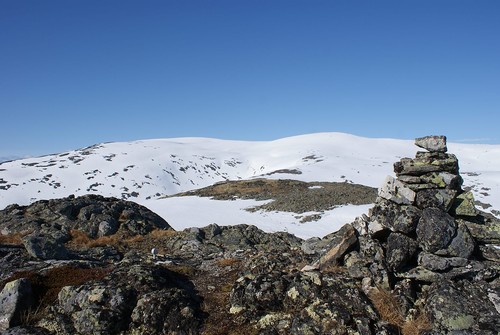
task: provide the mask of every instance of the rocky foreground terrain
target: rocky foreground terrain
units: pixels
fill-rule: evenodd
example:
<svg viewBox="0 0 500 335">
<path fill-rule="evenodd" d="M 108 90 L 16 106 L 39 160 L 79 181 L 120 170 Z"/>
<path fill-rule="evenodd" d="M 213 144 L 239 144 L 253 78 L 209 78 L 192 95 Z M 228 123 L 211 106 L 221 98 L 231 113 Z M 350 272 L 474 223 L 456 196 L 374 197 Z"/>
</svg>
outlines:
<svg viewBox="0 0 500 335">
<path fill-rule="evenodd" d="M 416 140 L 416 144 L 426 150 L 417 153 L 415 158 L 404 158 L 394 164 L 395 178 L 389 177 L 383 182 L 374 206 L 369 213 L 326 237 L 303 240 L 286 233 L 266 233 L 253 226 L 241 225 L 222 227 L 215 225 L 175 232 L 162 218 L 143 207 L 132 202 L 93 195 L 36 202 L 28 206 L 11 205 L 0 212 L 0 331 L 4 334 L 366 334 L 498 334 L 500 330 L 500 220 L 475 208 L 472 194 L 463 190 L 457 158 L 447 152 L 445 137 L 427 137 Z"/>
</svg>

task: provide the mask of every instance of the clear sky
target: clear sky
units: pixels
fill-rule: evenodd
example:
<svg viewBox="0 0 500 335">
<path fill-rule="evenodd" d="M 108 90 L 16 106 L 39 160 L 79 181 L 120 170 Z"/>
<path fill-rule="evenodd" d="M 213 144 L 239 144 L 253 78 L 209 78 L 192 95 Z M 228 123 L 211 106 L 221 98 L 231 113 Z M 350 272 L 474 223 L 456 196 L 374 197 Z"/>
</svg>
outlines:
<svg viewBox="0 0 500 335">
<path fill-rule="evenodd" d="M 430 134 L 445 134 L 449 140 L 476 143 L 500 143 L 500 1 L 496 0 L 203 0 L 0 0 L 0 156 L 49 154 L 87 146 L 99 142 L 194 136 L 244 140 L 269 140 L 306 133 L 338 131 L 362 136 L 409 139 Z"/>
</svg>

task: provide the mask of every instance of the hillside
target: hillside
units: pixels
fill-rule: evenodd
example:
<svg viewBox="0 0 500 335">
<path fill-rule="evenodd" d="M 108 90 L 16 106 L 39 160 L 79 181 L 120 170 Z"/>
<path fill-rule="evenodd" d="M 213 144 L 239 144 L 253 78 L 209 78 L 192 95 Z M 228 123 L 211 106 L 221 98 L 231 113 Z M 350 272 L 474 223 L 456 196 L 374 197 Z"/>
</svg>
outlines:
<svg viewBox="0 0 500 335">
<path fill-rule="evenodd" d="M 177 197 L 173 195 L 208 187 L 220 182 L 258 179 L 287 179 L 308 182 L 331 182 L 357 184 L 377 188 L 386 175 L 393 175 L 393 162 L 403 157 L 412 157 L 418 149 L 406 140 L 364 138 L 340 133 L 319 133 L 263 142 L 232 141 L 202 138 L 184 138 L 147 140 L 131 142 L 98 144 L 86 148 L 63 153 L 2 163 L 0 167 L 0 209 L 12 203 L 25 205 L 41 199 L 61 198 L 72 195 L 96 194 L 134 201 L 155 211 L 177 229 L 193 226 L 203 226 L 215 222 L 222 225 L 243 223 L 256 225 L 267 231 L 289 231 L 304 237 L 324 235 L 366 211 L 369 205 L 352 205 L 338 206 L 333 203 L 330 209 L 304 211 L 300 213 L 284 212 L 279 210 L 250 212 L 245 209 L 265 205 L 269 200 L 248 197 L 231 201 L 214 200 L 197 196 Z M 471 189 L 480 208 L 497 215 L 500 208 L 500 145 L 475 145 L 448 143 L 449 151 L 458 157 L 465 189 Z M 300 224 L 306 217 L 316 217 L 313 226 Z"/>
</svg>

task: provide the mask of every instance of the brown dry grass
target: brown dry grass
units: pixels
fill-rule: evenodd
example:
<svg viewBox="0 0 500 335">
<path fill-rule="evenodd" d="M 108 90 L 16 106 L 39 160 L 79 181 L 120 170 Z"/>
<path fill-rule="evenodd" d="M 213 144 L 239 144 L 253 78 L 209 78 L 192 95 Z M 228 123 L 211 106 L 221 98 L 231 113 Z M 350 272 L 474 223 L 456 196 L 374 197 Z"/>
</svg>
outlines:
<svg viewBox="0 0 500 335">
<path fill-rule="evenodd" d="M 403 335 L 419 335 L 423 331 L 431 329 L 431 324 L 425 313 L 422 312 L 418 314 L 416 318 L 410 319 L 407 320 L 399 303 L 395 296 L 388 290 L 381 288 L 373 289 L 369 296 L 369 297 L 382 319 L 399 328 Z"/>
<path fill-rule="evenodd" d="M 155 229 L 148 234 L 148 236 L 152 238 L 152 239 L 159 240 L 166 238 L 168 238 L 174 236 L 177 232 L 174 230 L 168 229 L 170 230 L 160 229 Z"/>
<path fill-rule="evenodd" d="M 218 260 L 217 260 L 216 264 L 222 267 L 231 266 L 235 266 L 240 264 L 241 262 L 242 261 L 236 258 L 226 258 Z"/>
<path fill-rule="evenodd" d="M 90 238 L 87 234 L 79 230 L 72 229 L 70 232 L 71 239 L 68 245 L 72 247 L 80 247 L 89 248 L 103 246 L 128 247 L 142 243 L 146 240 L 151 241 L 156 241 L 176 235 L 176 231 L 172 230 L 168 230 L 156 229 L 145 235 L 124 236 L 120 234 L 116 234 L 112 235 L 99 237 L 94 239 Z"/>
<path fill-rule="evenodd" d="M 416 318 L 409 320 L 406 321 L 402 327 L 402 331 L 403 335 L 420 335 L 423 331 L 432 329 L 432 325 L 425 313 L 419 313 Z"/>
<path fill-rule="evenodd" d="M 19 232 L 11 234 L 5 235 L 0 235 L 0 244 L 15 245 L 21 245 L 22 243 L 22 238 L 31 233 L 33 231 L 27 231 L 23 232 Z"/>
</svg>

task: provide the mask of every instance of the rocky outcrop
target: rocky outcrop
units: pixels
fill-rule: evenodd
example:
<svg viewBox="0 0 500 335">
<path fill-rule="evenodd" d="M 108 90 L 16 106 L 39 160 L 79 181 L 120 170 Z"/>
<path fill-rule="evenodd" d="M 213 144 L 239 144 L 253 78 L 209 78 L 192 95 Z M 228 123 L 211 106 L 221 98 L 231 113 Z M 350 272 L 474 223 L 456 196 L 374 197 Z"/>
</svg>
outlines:
<svg viewBox="0 0 500 335">
<path fill-rule="evenodd" d="M 71 196 L 63 199 L 43 200 L 34 203 L 28 206 L 11 205 L 0 211 L 0 235 L 6 235 L 21 232 L 28 232 L 34 234 L 44 234 L 53 238 L 59 242 L 65 242 L 69 240 L 69 230 L 74 229 L 81 230 L 91 237 L 107 236 L 119 233 L 136 235 L 137 234 L 145 234 L 156 228 L 165 229 L 171 228 L 166 221 L 146 208 L 133 202 L 104 197 L 96 195 L 86 195 L 79 197 Z"/>
<path fill-rule="evenodd" d="M 416 139 L 416 144 L 427 151 L 417 153 L 415 158 L 404 158 L 393 165 L 396 175 L 385 180 L 369 213 L 325 237 L 303 240 L 284 232 L 266 233 L 250 225 L 220 226 L 216 224 L 176 232 L 155 214 L 136 204 L 115 199 L 91 196 L 37 202 L 30 206 L 13 205 L 0 212 L 0 298 L 0 325 L 5 334 L 213 334 L 439 334 L 497 334 L 500 327 L 500 258 L 500 220 L 476 210 L 472 194 L 463 190 L 457 157 L 447 153 L 446 138 L 441 135 Z"/>
</svg>

